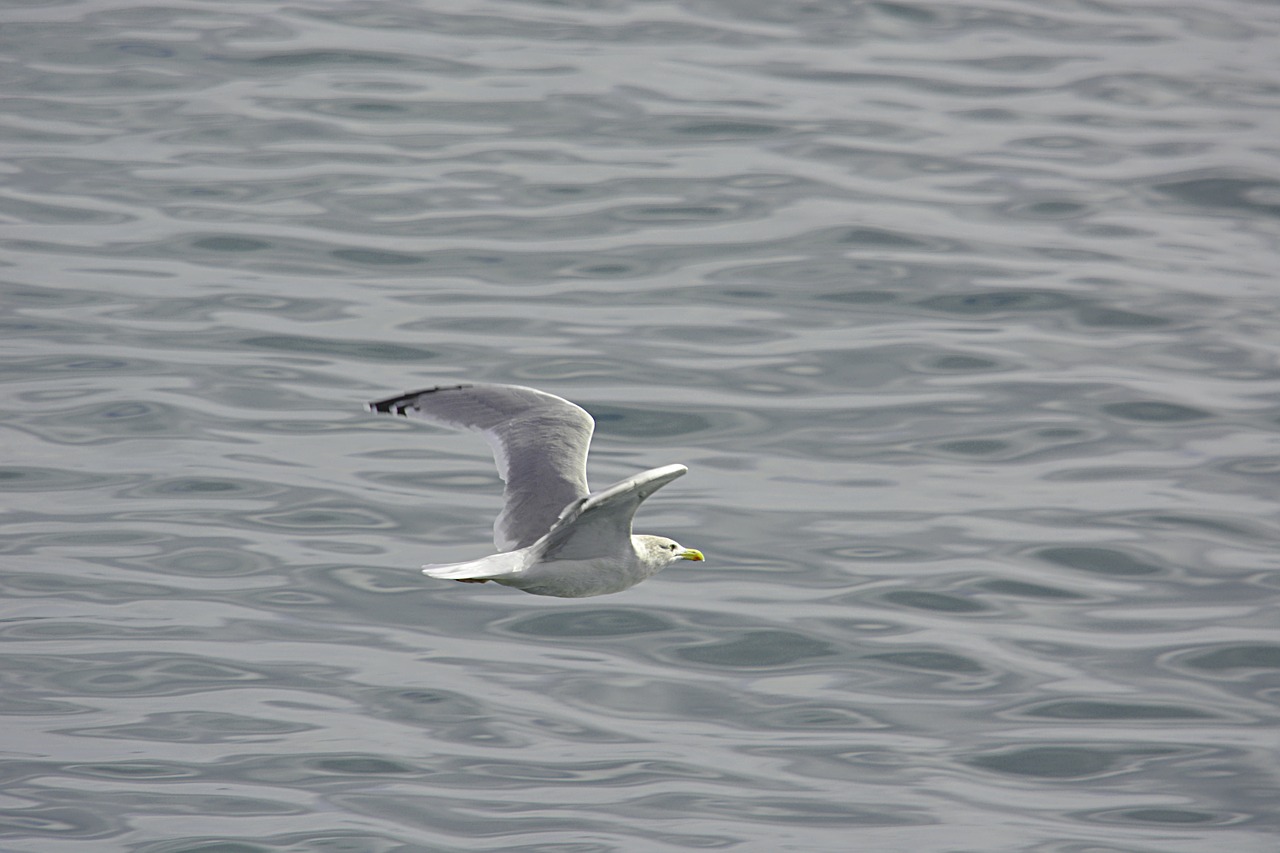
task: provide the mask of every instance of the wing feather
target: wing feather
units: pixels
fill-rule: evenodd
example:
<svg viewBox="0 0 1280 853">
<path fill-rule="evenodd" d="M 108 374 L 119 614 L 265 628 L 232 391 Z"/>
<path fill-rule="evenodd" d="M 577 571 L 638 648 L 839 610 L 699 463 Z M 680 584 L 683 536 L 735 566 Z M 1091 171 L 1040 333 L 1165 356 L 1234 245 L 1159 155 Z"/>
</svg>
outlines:
<svg viewBox="0 0 1280 853">
<path fill-rule="evenodd" d="M 494 526 L 495 543 L 504 551 L 528 546 L 549 532 L 567 506 L 590 495 L 586 477 L 586 460 L 595 422 L 585 410 L 557 396 L 520 385 L 468 384 L 415 391 L 367 404 L 371 411 L 417 418 L 440 426 L 480 432 L 491 446 L 500 476 L 505 482 L 505 505 Z"/>
<path fill-rule="evenodd" d="M 580 499 L 565 508 L 547 536 L 543 548 L 543 557 L 555 559 L 586 559 L 611 555 L 620 547 L 631 548 L 632 520 L 641 503 L 661 487 L 688 472 L 683 464 L 671 464 L 640 473 Z"/>
</svg>

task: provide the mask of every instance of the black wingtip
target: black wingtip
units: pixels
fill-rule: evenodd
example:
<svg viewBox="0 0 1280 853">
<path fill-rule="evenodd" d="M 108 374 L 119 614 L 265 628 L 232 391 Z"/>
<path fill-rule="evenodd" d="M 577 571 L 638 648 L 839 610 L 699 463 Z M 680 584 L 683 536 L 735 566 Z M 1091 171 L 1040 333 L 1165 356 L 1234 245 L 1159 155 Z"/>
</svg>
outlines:
<svg viewBox="0 0 1280 853">
<path fill-rule="evenodd" d="M 419 392 L 407 393 L 378 401 L 366 403 L 366 409 L 375 413 L 404 415 L 408 402 L 415 398 Z"/>
<path fill-rule="evenodd" d="M 415 400 L 422 395 L 443 391 L 464 389 L 472 386 L 464 384 L 441 386 L 409 392 L 385 399 L 367 403 L 365 407 L 369 412 L 405 416 Z"/>
</svg>

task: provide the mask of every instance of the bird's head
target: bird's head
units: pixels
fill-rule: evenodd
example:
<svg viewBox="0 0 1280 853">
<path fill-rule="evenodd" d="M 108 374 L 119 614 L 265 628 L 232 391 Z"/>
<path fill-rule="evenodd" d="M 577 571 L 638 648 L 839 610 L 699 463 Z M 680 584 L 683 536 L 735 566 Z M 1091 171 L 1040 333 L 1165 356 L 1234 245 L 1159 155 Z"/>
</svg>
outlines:
<svg viewBox="0 0 1280 853">
<path fill-rule="evenodd" d="M 686 548 L 673 540 L 664 537 L 654 536 L 643 536 L 639 538 L 645 541 L 646 548 L 651 553 L 665 558 L 668 565 L 678 560 L 705 561 L 704 555 L 696 549 Z"/>
</svg>

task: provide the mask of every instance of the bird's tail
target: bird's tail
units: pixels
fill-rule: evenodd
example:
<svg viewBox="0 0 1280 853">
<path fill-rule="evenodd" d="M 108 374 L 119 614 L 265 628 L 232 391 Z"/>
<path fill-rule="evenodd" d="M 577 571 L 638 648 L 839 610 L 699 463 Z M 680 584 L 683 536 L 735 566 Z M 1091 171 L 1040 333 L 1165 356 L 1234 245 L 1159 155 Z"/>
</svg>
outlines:
<svg viewBox="0 0 1280 853">
<path fill-rule="evenodd" d="M 482 579 L 487 580 L 505 580 L 520 574 L 524 568 L 523 554 L 518 551 L 500 553 L 468 562 L 445 564 L 430 564 L 422 566 L 422 572 L 431 577 L 443 579 L 462 580 Z"/>
</svg>

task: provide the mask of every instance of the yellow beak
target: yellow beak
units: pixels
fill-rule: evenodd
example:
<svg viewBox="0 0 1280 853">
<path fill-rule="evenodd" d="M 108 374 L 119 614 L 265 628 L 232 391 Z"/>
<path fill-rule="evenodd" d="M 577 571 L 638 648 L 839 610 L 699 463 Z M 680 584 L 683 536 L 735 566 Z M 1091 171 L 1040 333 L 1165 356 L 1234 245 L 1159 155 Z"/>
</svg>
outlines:
<svg viewBox="0 0 1280 853">
<path fill-rule="evenodd" d="M 693 561 L 704 561 L 705 559 L 703 553 L 695 549 L 686 549 L 678 555 L 682 559 Z"/>
</svg>

